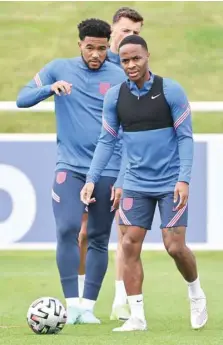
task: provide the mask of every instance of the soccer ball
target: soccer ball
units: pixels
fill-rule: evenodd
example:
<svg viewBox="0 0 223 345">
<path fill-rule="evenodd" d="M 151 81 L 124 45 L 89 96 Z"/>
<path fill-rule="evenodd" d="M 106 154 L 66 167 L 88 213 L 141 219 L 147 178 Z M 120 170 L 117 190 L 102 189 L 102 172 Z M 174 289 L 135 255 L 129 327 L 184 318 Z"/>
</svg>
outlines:
<svg viewBox="0 0 223 345">
<path fill-rule="evenodd" d="M 61 302 L 57 299 L 52 297 L 43 297 L 34 301 L 30 306 L 27 313 L 27 321 L 29 326 L 35 333 L 40 334 L 56 334 L 60 332 L 66 324 L 67 316 L 66 311 L 64 307 Z"/>
</svg>

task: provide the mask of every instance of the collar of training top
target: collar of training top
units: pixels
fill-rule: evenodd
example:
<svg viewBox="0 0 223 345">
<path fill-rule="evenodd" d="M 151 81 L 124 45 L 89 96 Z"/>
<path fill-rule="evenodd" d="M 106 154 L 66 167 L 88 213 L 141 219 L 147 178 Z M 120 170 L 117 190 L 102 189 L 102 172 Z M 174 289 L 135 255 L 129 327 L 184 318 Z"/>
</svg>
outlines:
<svg viewBox="0 0 223 345">
<path fill-rule="evenodd" d="M 154 79 L 154 74 L 150 71 L 149 70 L 150 75 L 150 79 L 144 83 L 143 87 L 142 89 L 146 91 L 149 91 L 153 83 Z M 128 85 L 131 91 L 134 90 L 138 89 L 137 85 L 132 81 L 128 79 L 127 82 Z"/>
</svg>

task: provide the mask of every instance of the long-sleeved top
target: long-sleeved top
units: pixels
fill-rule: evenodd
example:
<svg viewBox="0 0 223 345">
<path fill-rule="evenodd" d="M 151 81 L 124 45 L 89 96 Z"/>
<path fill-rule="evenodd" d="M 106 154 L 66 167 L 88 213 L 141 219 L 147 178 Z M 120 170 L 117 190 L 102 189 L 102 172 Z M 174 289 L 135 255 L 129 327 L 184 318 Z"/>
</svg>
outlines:
<svg viewBox="0 0 223 345">
<path fill-rule="evenodd" d="M 122 169 L 124 173 L 124 183 L 123 188 L 129 190 L 153 192 L 172 192 L 177 181 L 190 182 L 193 157 L 193 142 L 190 106 L 186 95 L 180 84 L 171 79 L 163 78 L 163 93 L 170 110 L 174 125 L 167 128 L 139 131 L 124 131 L 123 135 L 123 139 L 127 152 L 127 167 L 122 163 Z M 107 162 L 110 158 L 117 139 L 117 135 L 120 124 L 121 125 L 117 110 L 121 85 L 121 84 L 110 89 L 106 95 L 104 102 L 103 115 L 103 125 L 101 133 L 87 177 L 87 182 L 97 182 Z M 150 72 L 150 79 L 144 83 L 144 85 L 140 90 L 135 83 L 131 81 L 126 81 L 128 87 L 131 93 L 139 99 L 149 93 L 154 81 L 154 75 Z M 159 95 L 153 95 L 151 98 L 155 101 Z M 135 122 L 137 125 L 137 116 Z M 118 180 L 116 184 L 118 187 Z"/>
<path fill-rule="evenodd" d="M 108 61 L 109 61 L 121 68 L 123 67 L 121 67 L 121 63 L 120 59 L 119 54 L 113 53 L 109 48 L 107 51 L 107 57 Z"/>
<path fill-rule="evenodd" d="M 95 148 L 100 134 L 102 122 L 102 113 L 104 97 L 109 88 L 122 82 L 127 79 L 124 73 L 119 67 L 106 60 L 98 71 L 89 69 L 81 57 L 67 59 L 56 59 L 47 64 L 19 93 L 17 100 L 17 106 L 21 108 L 31 107 L 53 95 L 54 95 L 57 133 L 57 157 L 56 170 L 66 168 L 84 174 L 86 174 L 89 169 Z M 122 147 L 121 140 L 118 140 L 111 158 L 101 175 L 117 177 L 120 168 Z M 58 96 L 51 91 L 51 85 L 57 81 L 65 81 L 72 84 L 72 90 L 70 95 L 64 95 Z"/>
</svg>

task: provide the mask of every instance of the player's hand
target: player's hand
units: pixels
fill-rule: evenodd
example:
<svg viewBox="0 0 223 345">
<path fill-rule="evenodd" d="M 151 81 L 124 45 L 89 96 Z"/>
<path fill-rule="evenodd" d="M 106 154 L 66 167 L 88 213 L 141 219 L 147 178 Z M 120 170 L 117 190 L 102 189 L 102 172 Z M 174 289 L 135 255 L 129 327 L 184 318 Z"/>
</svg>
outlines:
<svg viewBox="0 0 223 345">
<path fill-rule="evenodd" d="M 80 198 L 82 202 L 86 205 L 90 205 L 89 204 L 94 202 L 97 200 L 94 198 L 92 198 L 92 196 L 94 189 L 94 183 L 90 182 L 88 183 L 86 183 L 82 189 L 80 193 Z"/>
<path fill-rule="evenodd" d="M 113 210 L 118 209 L 120 201 L 122 194 L 122 189 L 120 188 L 115 188 L 113 185 L 111 192 L 111 196 L 110 200 L 113 201 L 113 204 L 111 208 L 111 211 L 115 211 Z"/>
<path fill-rule="evenodd" d="M 175 187 L 174 194 L 174 203 L 178 203 L 177 202 L 179 198 L 179 202 L 177 205 L 174 209 L 175 210 L 179 210 L 183 208 L 187 203 L 189 194 L 189 185 L 185 182 L 177 182 L 177 183 Z"/>
<path fill-rule="evenodd" d="M 67 95 L 71 94 L 72 84 L 69 83 L 65 81 L 61 80 L 62 81 L 58 81 L 51 85 L 51 91 L 55 92 L 55 94 L 59 95 L 57 96 L 61 96 L 61 94 Z"/>
</svg>

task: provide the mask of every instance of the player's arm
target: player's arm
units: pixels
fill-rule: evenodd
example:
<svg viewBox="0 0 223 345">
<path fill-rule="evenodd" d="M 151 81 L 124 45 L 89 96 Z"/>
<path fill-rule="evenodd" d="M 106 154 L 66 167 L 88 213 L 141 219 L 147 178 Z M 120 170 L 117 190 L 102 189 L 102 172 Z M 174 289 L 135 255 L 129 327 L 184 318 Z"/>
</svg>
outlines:
<svg viewBox="0 0 223 345">
<path fill-rule="evenodd" d="M 113 153 L 116 142 L 118 138 L 119 122 L 116 109 L 117 98 L 116 96 L 117 92 L 113 92 L 117 90 L 115 88 L 111 88 L 106 94 L 104 101 L 103 107 L 103 111 L 102 128 L 101 133 L 91 164 L 89 171 L 87 175 L 87 182 L 97 183 L 104 169 L 108 163 Z"/>
<path fill-rule="evenodd" d="M 119 90 L 119 88 L 115 87 L 107 92 L 104 100 L 103 109 L 103 117 L 101 134 L 96 147 L 89 171 L 88 171 L 85 185 L 81 192 L 81 200 L 86 204 L 95 201 L 91 197 L 94 187 L 95 183 L 97 183 L 102 173 L 109 161 L 113 153 L 116 142 L 118 138 L 118 132 L 120 124 L 118 118 L 116 108 L 117 101 Z"/>
<path fill-rule="evenodd" d="M 22 88 L 18 95 L 16 103 L 19 108 L 26 108 L 31 107 L 46 99 L 55 94 L 60 95 L 61 91 L 65 94 L 70 93 L 71 88 L 71 84 L 64 81 L 57 81 L 55 75 L 55 71 L 60 68 L 60 64 L 59 60 L 54 60 L 49 63 L 41 70 L 35 76 L 26 86 Z"/>
<path fill-rule="evenodd" d="M 123 190 L 124 177 L 126 169 L 127 163 L 127 153 L 126 146 L 123 139 L 123 132 L 121 127 L 120 126 L 119 133 L 119 138 L 121 145 L 121 163 L 119 173 L 116 181 L 113 187 L 112 188 L 111 200 L 113 201 L 112 210 L 117 209 L 118 209 L 120 201 L 122 196 Z"/>
<path fill-rule="evenodd" d="M 115 188 L 122 188 L 124 180 L 124 177 L 128 160 L 127 159 L 127 153 L 126 146 L 123 140 L 122 141 L 122 154 L 120 170 L 116 181 L 114 185 Z"/>
<path fill-rule="evenodd" d="M 177 136 L 179 153 L 180 163 L 180 172 L 179 176 L 178 181 L 185 182 L 189 184 L 190 180 L 193 161 L 193 156 L 194 146 L 193 139 L 192 122 L 191 111 L 188 99 L 182 87 L 178 83 L 174 81 L 170 81 L 164 89 L 164 92 L 171 110 L 172 118 L 173 116 L 174 127 Z"/>
<path fill-rule="evenodd" d="M 188 186 L 190 182 L 193 160 L 194 144 L 193 139 L 192 124 L 191 111 L 188 99 L 183 89 L 177 82 L 166 79 L 166 86 L 164 83 L 164 93 L 170 107 L 175 129 L 178 142 L 178 146 L 180 162 L 180 170 L 177 184 L 175 188 L 174 197 L 174 201 L 177 202 L 178 196 L 180 199 L 176 207 L 177 211 L 178 210 L 186 206 L 187 200 L 188 200 L 189 188 Z"/>
</svg>

